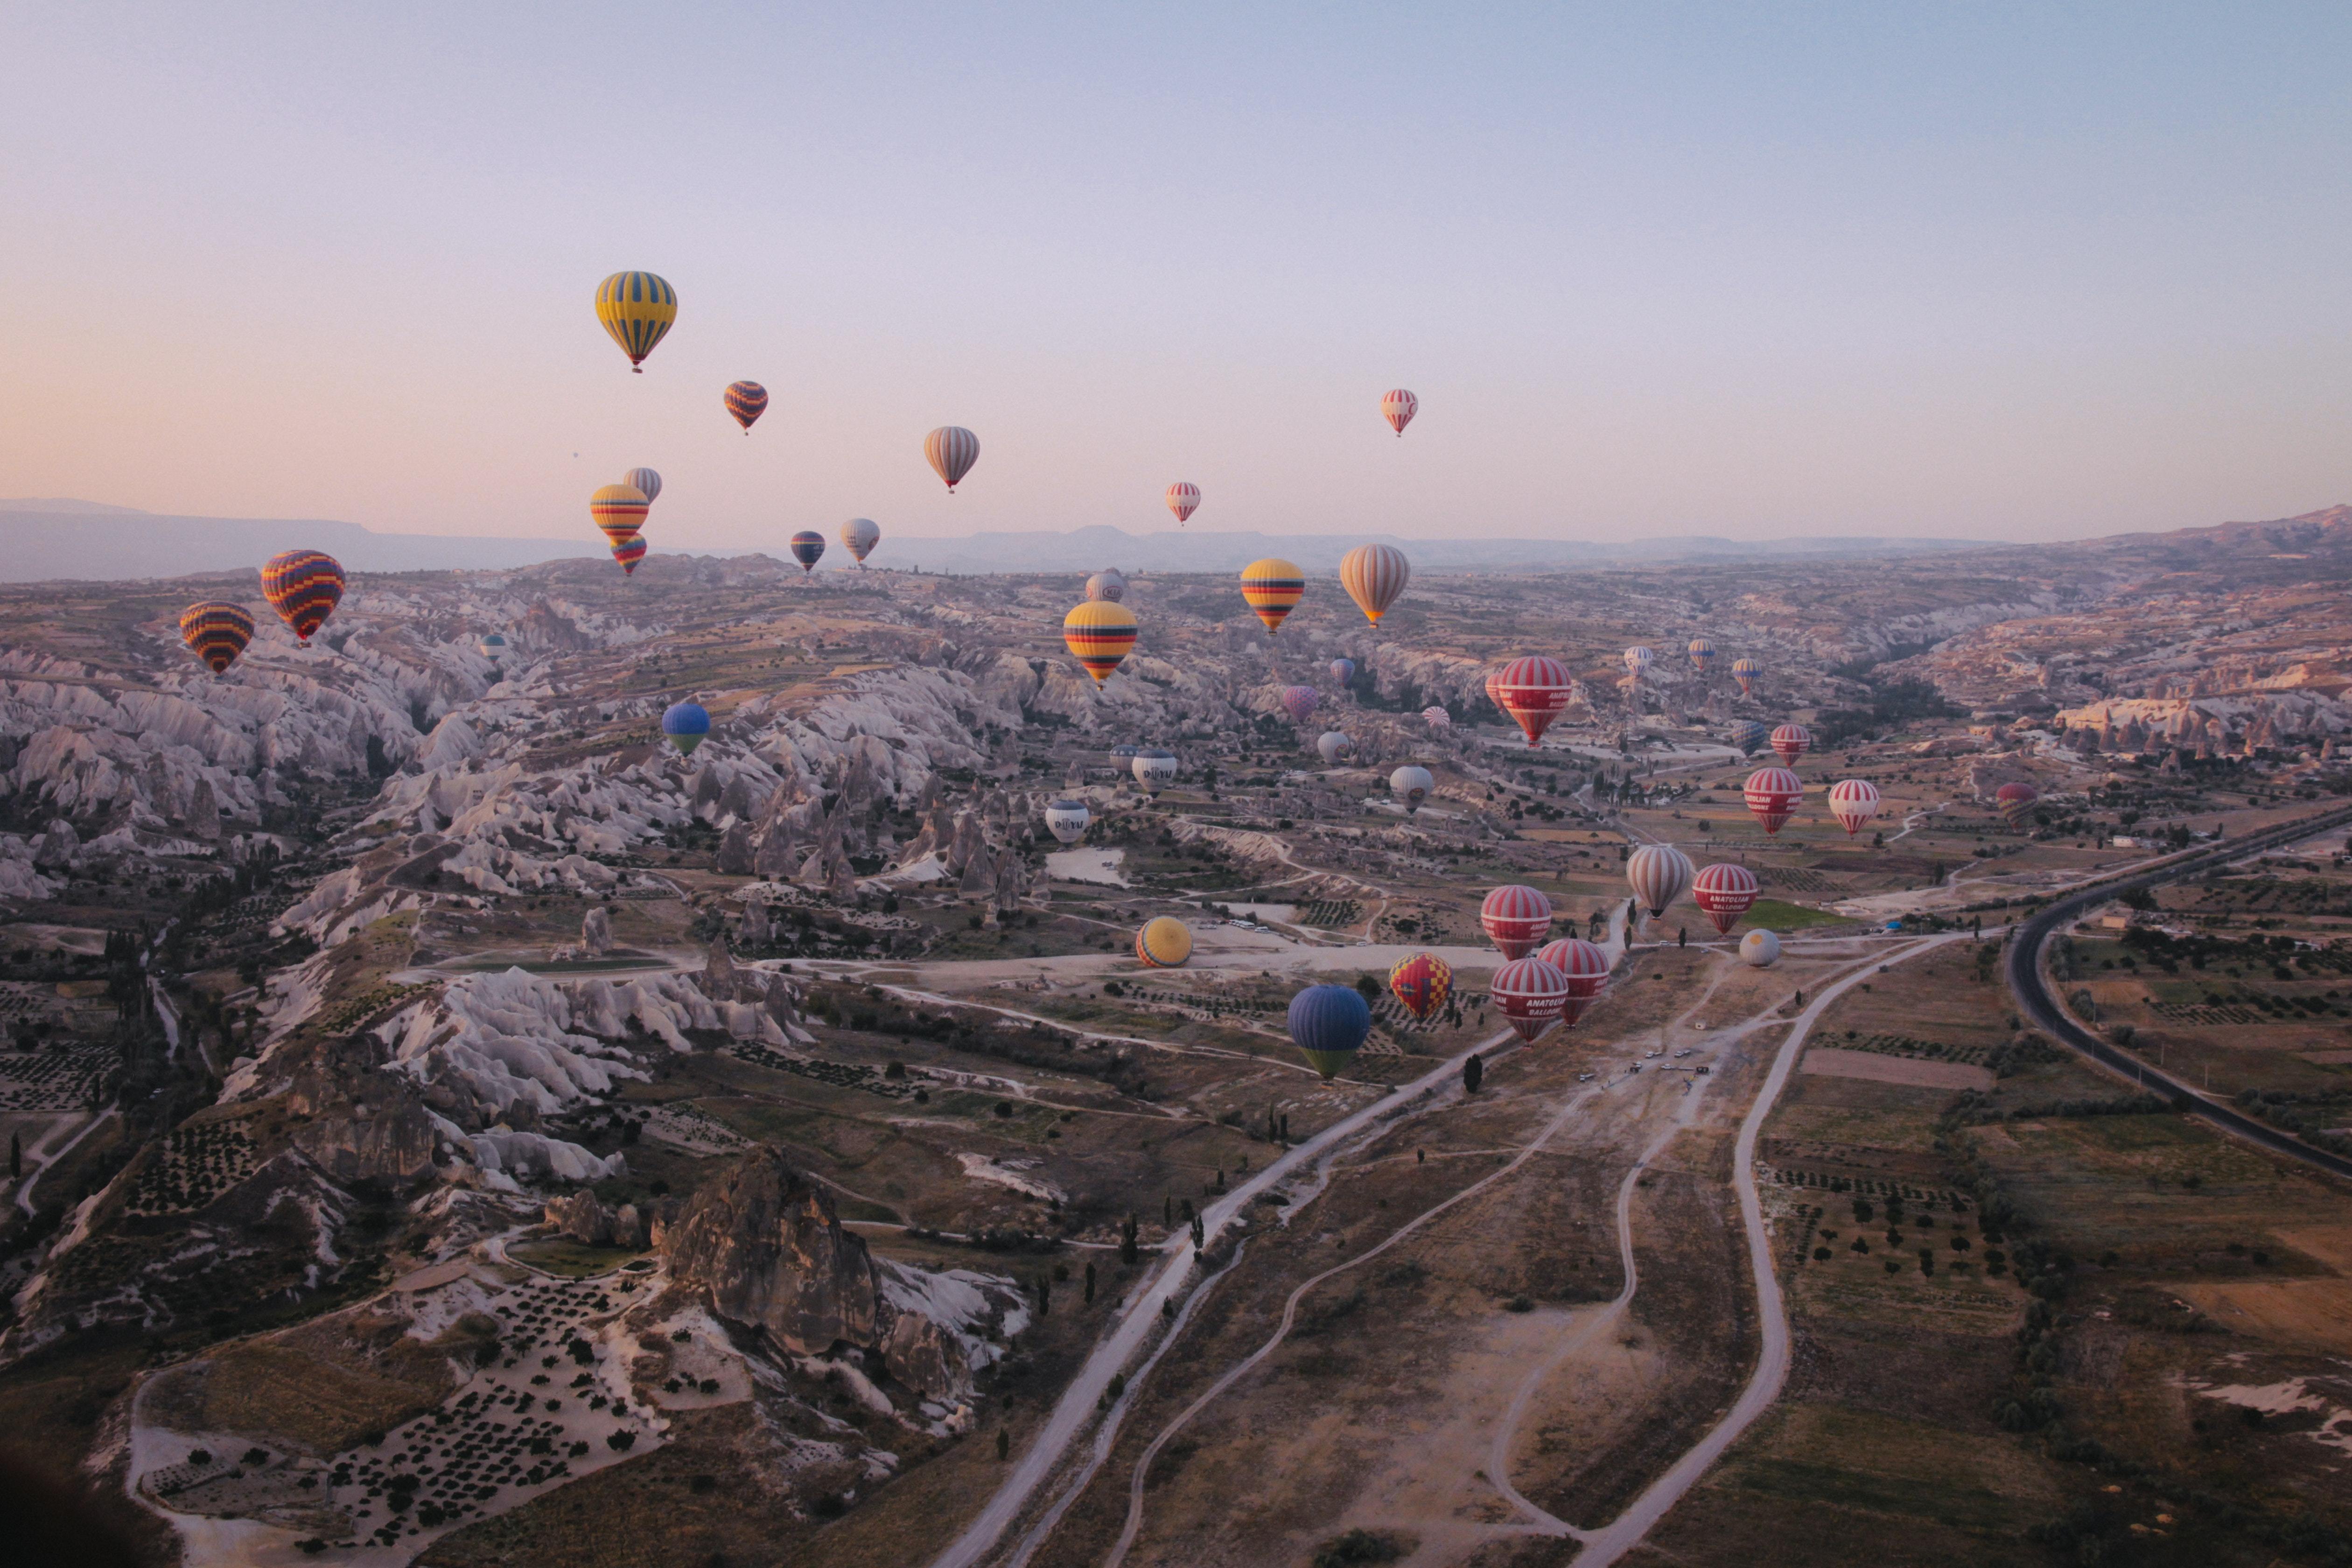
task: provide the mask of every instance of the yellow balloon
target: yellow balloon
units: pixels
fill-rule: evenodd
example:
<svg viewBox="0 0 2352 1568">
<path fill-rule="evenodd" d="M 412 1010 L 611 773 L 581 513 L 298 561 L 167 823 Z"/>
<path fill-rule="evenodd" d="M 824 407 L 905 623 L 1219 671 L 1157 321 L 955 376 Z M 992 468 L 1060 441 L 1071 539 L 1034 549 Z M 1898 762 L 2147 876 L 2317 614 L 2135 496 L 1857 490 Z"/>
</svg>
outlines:
<svg viewBox="0 0 2352 1568">
<path fill-rule="evenodd" d="M 677 298 L 673 288 L 659 276 L 645 271 L 624 271 L 610 276 L 600 284 L 596 295 L 597 316 L 601 323 L 631 359 L 633 370 L 641 374 L 641 363 L 676 321 Z"/>
</svg>

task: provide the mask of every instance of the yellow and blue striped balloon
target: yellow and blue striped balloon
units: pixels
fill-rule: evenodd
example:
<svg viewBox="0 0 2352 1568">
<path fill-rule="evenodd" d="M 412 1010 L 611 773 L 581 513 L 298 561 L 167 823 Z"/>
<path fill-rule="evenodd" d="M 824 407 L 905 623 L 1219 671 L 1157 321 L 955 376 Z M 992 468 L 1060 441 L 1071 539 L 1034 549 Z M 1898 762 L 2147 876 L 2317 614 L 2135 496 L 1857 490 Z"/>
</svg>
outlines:
<svg viewBox="0 0 2352 1568">
<path fill-rule="evenodd" d="M 595 296 L 598 321 L 629 357 L 635 373 L 642 374 L 642 362 L 670 329 L 677 316 L 677 295 L 667 281 L 652 272 L 633 270 L 614 273 L 600 283 Z"/>
<path fill-rule="evenodd" d="M 1265 558 L 1252 563 L 1241 574 L 1241 591 L 1248 605 L 1273 636 L 1303 596 L 1305 583 L 1303 572 L 1296 563 L 1277 558 Z"/>
</svg>

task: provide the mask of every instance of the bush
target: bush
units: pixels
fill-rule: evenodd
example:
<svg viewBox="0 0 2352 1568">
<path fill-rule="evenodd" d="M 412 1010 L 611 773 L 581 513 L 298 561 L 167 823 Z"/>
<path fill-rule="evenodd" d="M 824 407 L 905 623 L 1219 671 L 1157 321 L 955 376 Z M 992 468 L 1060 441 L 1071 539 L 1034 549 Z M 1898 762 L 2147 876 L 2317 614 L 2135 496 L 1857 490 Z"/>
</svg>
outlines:
<svg viewBox="0 0 2352 1568">
<path fill-rule="evenodd" d="M 1404 1555 L 1408 1549 L 1406 1544 L 1389 1533 L 1354 1529 L 1322 1543 L 1312 1559 L 1313 1568 L 1350 1568 L 1357 1564 L 1390 1563 Z"/>
</svg>

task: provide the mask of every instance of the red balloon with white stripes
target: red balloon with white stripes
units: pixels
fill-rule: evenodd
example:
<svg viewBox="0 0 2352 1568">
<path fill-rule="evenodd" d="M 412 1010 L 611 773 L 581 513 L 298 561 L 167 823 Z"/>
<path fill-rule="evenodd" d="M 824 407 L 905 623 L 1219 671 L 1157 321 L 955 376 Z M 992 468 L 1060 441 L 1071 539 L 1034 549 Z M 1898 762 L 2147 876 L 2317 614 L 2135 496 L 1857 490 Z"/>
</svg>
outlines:
<svg viewBox="0 0 2352 1568">
<path fill-rule="evenodd" d="M 1804 726 L 1791 722 L 1783 724 L 1774 729 L 1769 737 L 1769 744 L 1784 764 L 1793 765 L 1799 757 L 1811 749 L 1813 738 Z"/>
<path fill-rule="evenodd" d="M 1505 885 L 1491 889 L 1481 903 L 1480 921 L 1488 937 L 1506 958 L 1516 960 L 1530 954 L 1549 938 L 1554 916 L 1552 904 L 1546 893 L 1527 885 Z"/>
<path fill-rule="evenodd" d="M 1767 767 L 1755 771 L 1746 781 L 1743 792 L 1746 805 L 1769 835 L 1774 835 L 1792 816 L 1801 800 L 1803 786 L 1797 774 L 1785 767 Z"/>
<path fill-rule="evenodd" d="M 1201 503 L 1201 492 L 1197 487 L 1184 480 L 1171 484 L 1166 492 L 1166 504 L 1177 517 L 1181 524 L 1186 521 Z"/>
<path fill-rule="evenodd" d="M 1693 900 L 1719 934 L 1727 934 L 1756 903 L 1761 888 L 1758 878 L 1747 867 L 1734 863 L 1714 863 L 1699 870 L 1693 881 Z"/>
<path fill-rule="evenodd" d="M 1544 731 L 1570 703 L 1575 684 L 1560 661 L 1546 656 L 1526 656 L 1510 661 L 1488 679 L 1488 695 L 1500 710 L 1520 725 L 1531 750 L 1538 747 Z"/>
<path fill-rule="evenodd" d="M 1416 413 L 1418 408 L 1418 397 L 1409 390 L 1396 388 L 1384 394 L 1381 405 L 1382 416 L 1400 437 Z"/>
<path fill-rule="evenodd" d="M 1570 1001 L 1568 978 L 1558 969 L 1536 957 L 1521 957 L 1497 969 L 1490 982 L 1489 994 L 1522 1040 L 1533 1042 L 1560 1020 Z"/>
<path fill-rule="evenodd" d="M 1561 1014 L 1562 1022 L 1572 1028 L 1605 992 L 1611 973 L 1607 956 L 1599 946 L 1584 939 L 1570 937 L 1549 943 L 1534 956 L 1559 971 L 1568 981 L 1568 998 Z"/>
<path fill-rule="evenodd" d="M 1868 780 L 1848 779 L 1834 784 L 1828 792 L 1829 808 L 1852 838 L 1878 814 L 1881 802 L 1881 792 Z"/>
</svg>

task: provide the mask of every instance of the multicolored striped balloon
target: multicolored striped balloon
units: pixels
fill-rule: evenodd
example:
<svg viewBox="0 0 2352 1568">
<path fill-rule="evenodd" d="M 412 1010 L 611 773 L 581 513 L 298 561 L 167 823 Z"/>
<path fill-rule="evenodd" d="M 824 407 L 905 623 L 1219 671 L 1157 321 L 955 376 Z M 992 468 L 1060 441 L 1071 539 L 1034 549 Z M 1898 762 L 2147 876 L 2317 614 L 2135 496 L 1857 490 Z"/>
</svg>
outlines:
<svg viewBox="0 0 2352 1568">
<path fill-rule="evenodd" d="M 333 558 L 317 551 L 297 550 L 278 553 L 264 565 L 261 574 L 263 595 L 296 634 L 299 643 L 304 646 L 340 603 L 347 584 L 344 571 Z"/>
<path fill-rule="evenodd" d="M 1066 646 L 1099 687 L 1127 657 L 1138 637 L 1138 623 L 1133 614 L 1113 600 L 1089 599 L 1076 605 L 1066 615 L 1064 625 Z"/>
<path fill-rule="evenodd" d="M 1743 656 L 1732 664 L 1731 672 L 1738 683 L 1743 696 L 1752 696 L 1755 682 L 1763 674 L 1763 667 L 1760 661 L 1751 656 Z"/>
<path fill-rule="evenodd" d="M 1409 390 L 1396 388 L 1384 394 L 1381 405 L 1382 416 L 1400 437 L 1405 428 L 1418 411 L 1418 398 Z"/>
<path fill-rule="evenodd" d="M 762 384 L 748 380 L 740 380 L 731 384 L 725 389 L 723 399 L 726 409 L 740 423 L 748 437 L 751 426 L 768 407 L 769 395 Z"/>
<path fill-rule="evenodd" d="M 935 429 L 927 436 L 924 447 L 927 459 L 945 483 L 950 494 L 976 463 L 981 446 L 975 434 L 969 429 L 958 426 L 942 426 Z"/>
<path fill-rule="evenodd" d="M 596 313 L 601 323 L 629 357 L 635 373 L 642 374 L 642 363 L 675 322 L 677 299 L 670 284 L 656 275 L 645 271 L 624 271 L 610 276 L 600 284 L 596 295 Z"/>
<path fill-rule="evenodd" d="M 1165 495 L 1166 504 L 1181 524 L 1189 520 L 1201 502 L 1201 492 L 1197 487 L 1186 481 L 1178 481 L 1169 487 Z"/>
<path fill-rule="evenodd" d="M 217 676 L 223 674 L 248 647 L 257 629 L 252 616 L 239 605 L 220 601 L 207 601 L 190 605 L 181 616 L 179 625 L 184 642 Z"/>
<path fill-rule="evenodd" d="M 794 533 L 789 541 L 788 549 L 793 557 L 803 566 L 804 575 L 810 573 L 824 552 L 825 542 L 823 535 L 814 531 L 804 530 Z"/>
<path fill-rule="evenodd" d="M 1374 626 L 1406 588 L 1410 578 L 1410 563 L 1402 552 L 1391 545 L 1363 544 L 1349 552 L 1340 562 L 1339 575 L 1344 588 Z"/>
<path fill-rule="evenodd" d="M 1692 638 L 1687 646 L 1686 652 L 1694 667 L 1703 675 L 1710 668 L 1717 655 L 1717 649 L 1711 640 L 1703 637 Z"/>
<path fill-rule="evenodd" d="M 1264 558 L 1244 568 L 1240 578 L 1241 591 L 1246 603 L 1274 636 L 1304 595 L 1304 573 L 1296 563 L 1278 558 Z"/>
<path fill-rule="evenodd" d="M 1719 934 L 1727 934 L 1753 906 L 1760 894 L 1760 883 L 1751 869 L 1735 863 L 1715 863 L 1699 870 L 1693 881 L 1693 900 Z"/>
<path fill-rule="evenodd" d="M 635 567 L 647 552 L 647 544 L 641 535 L 632 533 L 623 538 L 614 540 L 610 549 L 614 559 L 623 568 L 625 575 L 633 575 Z"/>
<path fill-rule="evenodd" d="M 650 500 L 643 490 L 633 485 L 625 483 L 603 486 L 592 495 L 590 505 L 592 518 L 609 541 L 616 544 L 622 540 L 636 534 L 648 516 Z"/>
<path fill-rule="evenodd" d="M 1392 966 L 1388 978 L 1390 990 L 1403 1008 L 1417 1021 L 1425 1022 L 1444 1008 L 1451 995 L 1454 975 L 1449 964 L 1433 953 L 1420 952 L 1407 956 Z"/>
<path fill-rule="evenodd" d="M 1138 959 L 1147 966 L 1155 968 L 1182 966 L 1190 958 L 1193 944 L 1190 931 L 1181 921 L 1166 915 L 1150 920 L 1137 932 L 1135 949 Z"/>
</svg>

